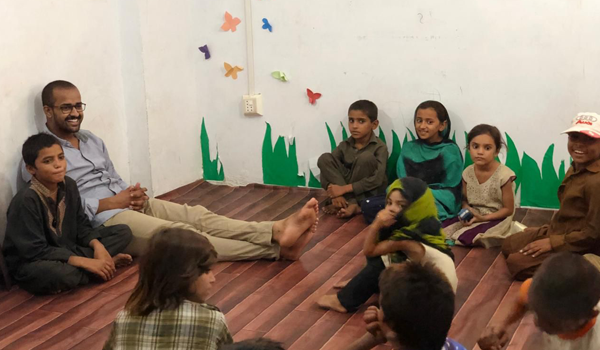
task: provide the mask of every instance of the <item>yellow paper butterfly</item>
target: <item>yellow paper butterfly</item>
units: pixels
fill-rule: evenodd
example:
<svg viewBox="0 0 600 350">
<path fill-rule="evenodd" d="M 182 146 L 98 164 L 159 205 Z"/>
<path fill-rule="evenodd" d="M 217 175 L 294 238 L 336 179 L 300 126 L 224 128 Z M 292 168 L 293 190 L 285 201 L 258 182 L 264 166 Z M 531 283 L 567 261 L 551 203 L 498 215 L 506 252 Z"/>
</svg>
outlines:
<svg viewBox="0 0 600 350">
<path fill-rule="evenodd" d="M 243 70 L 243 68 L 238 66 L 232 66 L 226 62 L 224 63 L 224 67 L 226 71 L 225 77 L 229 77 L 230 75 L 233 79 L 237 79 L 237 73 Z"/>
</svg>

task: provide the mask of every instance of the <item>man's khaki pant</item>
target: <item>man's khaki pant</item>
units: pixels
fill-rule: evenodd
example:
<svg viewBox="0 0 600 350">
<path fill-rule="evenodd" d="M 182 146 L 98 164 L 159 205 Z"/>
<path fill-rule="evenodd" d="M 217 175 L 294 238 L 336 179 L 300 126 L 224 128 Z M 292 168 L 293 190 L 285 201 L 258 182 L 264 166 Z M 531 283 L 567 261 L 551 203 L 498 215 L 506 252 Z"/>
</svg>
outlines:
<svg viewBox="0 0 600 350">
<path fill-rule="evenodd" d="M 141 255 L 146 251 L 150 238 L 160 230 L 171 227 L 185 228 L 196 232 L 206 237 L 217 250 L 219 261 L 251 260 L 258 259 L 278 259 L 280 246 L 272 241 L 272 232 L 273 222 L 249 222 L 227 218 L 216 214 L 199 205 L 195 206 L 182 205 L 153 198 L 148 200 L 143 212 L 139 212 L 131 210 L 122 211 L 106 221 L 104 225 L 109 226 L 120 224 L 128 225 L 131 229 L 134 237 L 125 252 L 135 256 Z"/>
</svg>

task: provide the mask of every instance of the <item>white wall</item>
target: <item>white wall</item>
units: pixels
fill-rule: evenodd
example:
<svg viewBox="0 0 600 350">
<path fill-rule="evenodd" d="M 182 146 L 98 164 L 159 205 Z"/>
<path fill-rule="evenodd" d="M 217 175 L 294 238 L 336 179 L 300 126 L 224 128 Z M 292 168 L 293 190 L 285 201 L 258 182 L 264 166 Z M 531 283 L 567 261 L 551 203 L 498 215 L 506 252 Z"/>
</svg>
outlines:
<svg viewBox="0 0 600 350">
<path fill-rule="evenodd" d="M 0 213 L 4 213 L 15 190 L 16 167 L 22 141 L 44 124 L 39 95 L 42 87 L 53 79 L 65 79 L 77 84 L 88 107 L 83 126 L 105 139 L 121 177 L 131 182 L 141 182 L 159 194 L 202 177 L 199 137 L 202 117 L 206 122 L 214 157 L 217 143 L 228 183 L 262 182 L 261 151 L 266 121 L 271 124 L 274 135 L 295 136 L 301 169 L 307 170 L 308 161 L 330 149 L 324 122 L 329 122 L 339 142 L 341 120 L 345 120 L 348 104 L 363 97 L 375 101 L 380 108 L 381 125 L 391 141 L 391 127 L 402 137 L 412 122 L 412 113 L 419 101 L 438 98 L 449 108 L 460 144 L 463 132 L 481 121 L 494 124 L 512 136 L 518 148 L 540 162 L 549 144 L 556 143 L 555 163 L 567 158 L 565 137 L 558 134 L 568 126 L 570 118 L 580 111 L 600 111 L 600 67 L 597 63 L 600 56 L 600 2 L 593 0 L 533 0 L 526 2 L 511 0 L 416 1 L 374 0 L 370 1 L 320 0 L 290 1 L 252 0 L 256 81 L 256 90 L 264 95 L 264 117 L 245 118 L 241 113 L 241 96 L 247 92 L 247 73 L 244 5 L 242 0 L 201 1 L 117 0 L 64 0 L 58 1 L 0 0 L 0 82 L 0 105 L 2 125 L 0 129 Z M 225 10 L 243 20 L 235 33 L 220 30 Z M 223 61 L 246 68 L 237 80 L 224 77 Z M 307 87 L 323 94 L 316 106 L 309 105 L 304 94 Z M 269 76 L 274 69 L 288 72 L 292 81 L 283 84 Z M 206 62 L 197 47 L 208 43 L 213 57 Z M 259 28 L 266 16 L 274 27 L 273 34 Z M 4 229 L 5 214 L 0 215 L 0 236 Z"/>
<path fill-rule="evenodd" d="M 217 142 L 225 170 L 226 180 L 235 183 L 261 182 L 261 148 L 266 121 L 272 125 L 274 135 L 296 136 L 300 169 L 307 169 L 307 161 L 330 149 L 324 123 L 331 124 L 339 142 L 340 134 L 339 121 L 345 119 L 348 105 L 356 99 L 372 99 L 380 108 L 382 126 L 390 140 L 392 127 L 402 138 L 406 127 L 412 127 L 412 114 L 417 104 L 426 99 L 439 99 L 449 108 L 459 144 L 464 144 L 462 132 L 481 122 L 494 124 L 513 138 L 520 152 L 526 152 L 540 163 L 549 144 L 556 143 L 555 163 L 568 158 L 565 136 L 560 135 L 577 112 L 600 110 L 599 89 L 600 67 L 596 64 L 600 47 L 599 33 L 600 5 L 597 1 L 536 0 L 527 2 L 492 0 L 484 2 L 473 0 L 459 2 L 437 1 L 349 1 L 345 0 L 288 2 L 280 1 L 253 1 L 256 72 L 256 90 L 264 95 L 265 115 L 261 118 L 245 118 L 240 111 L 241 95 L 247 91 L 247 73 L 243 0 L 190 2 L 173 10 L 169 4 L 155 1 L 150 6 L 159 16 L 148 15 L 149 29 L 143 36 L 155 46 L 145 46 L 145 62 L 155 62 L 145 74 L 159 76 L 153 84 L 164 98 L 161 102 L 175 111 L 168 118 L 161 107 L 149 106 L 151 148 L 156 143 L 165 156 L 156 163 L 176 163 L 177 177 L 170 167 L 153 168 L 155 181 L 164 190 L 185 183 L 196 176 L 200 157 L 197 137 L 201 119 L 205 117 L 214 157 Z M 235 33 L 220 30 L 225 10 L 243 20 Z M 238 80 L 223 77 L 225 61 L 246 68 Z M 304 92 L 307 87 L 324 94 L 315 107 L 309 105 Z M 292 77 L 288 84 L 269 77 L 272 70 L 283 70 Z M 206 62 L 196 47 L 209 44 L 212 58 Z M 262 17 L 268 18 L 274 27 L 273 33 L 260 29 Z M 171 143 L 169 134 L 174 131 L 185 137 Z M 173 160 L 178 149 L 183 160 Z M 183 101 L 189 108 L 184 111 L 178 107 Z M 167 37 L 154 41 L 159 32 Z"/>
</svg>

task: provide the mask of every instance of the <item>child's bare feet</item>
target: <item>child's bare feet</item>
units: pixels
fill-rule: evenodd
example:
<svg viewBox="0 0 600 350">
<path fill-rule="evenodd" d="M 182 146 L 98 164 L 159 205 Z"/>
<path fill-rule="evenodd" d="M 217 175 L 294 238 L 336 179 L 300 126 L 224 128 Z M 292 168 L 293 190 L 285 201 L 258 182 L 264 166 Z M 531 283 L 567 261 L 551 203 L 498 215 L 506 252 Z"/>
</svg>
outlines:
<svg viewBox="0 0 600 350">
<path fill-rule="evenodd" d="M 347 311 L 341 304 L 336 294 L 331 294 L 333 295 L 325 295 L 320 298 L 317 302 L 317 303 L 321 308 L 328 309 L 342 313 L 347 313 Z"/>
<path fill-rule="evenodd" d="M 112 258 L 116 268 L 128 266 L 132 263 L 132 259 L 131 255 L 127 254 L 123 254 L 121 253 L 116 255 Z"/>
<path fill-rule="evenodd" d="M 349 218 L 362 212 L 359 205 L 357 204 L 349 204 L 346 208 L 342 208 L 338 211 L 337 216 L 341 218 Z"/>
<path fill-rule="evenodd" d="M 318 201 L 314 198 L 312 198 L 297 212 L 285 219 L 275 222 L 272 230 L 273 236 L 273 240 L 283 247 L 293 248 L 301 236 L 309 232 L 314 232 L 316 229 L 318 209 Z"/>
<path fill-rule="evenodd" d="M 333 204 L 329 204 L 323 208 L 323 210 L 326 214 L 333 215 L 337 215 L 340 209 Z"/>
<path fill-rule="evenodd" d="M 349 283 L 350 279 L 342 281 L 340 281 L 333 285 L 335 286 L 332 286 L 336 289 L 341 289 L 343 288 Z"/>
<path fill-rule="evenodd" d="M 284 259 L 291 260 L 298 260 L 302 254 L 304 249 L 313 237 L 315 232 L 311 230 L 303 235 L 299 238 L 294 246 L 290 247 L 281 247 L 280 252 L 280 257 Z"/>
</svg>

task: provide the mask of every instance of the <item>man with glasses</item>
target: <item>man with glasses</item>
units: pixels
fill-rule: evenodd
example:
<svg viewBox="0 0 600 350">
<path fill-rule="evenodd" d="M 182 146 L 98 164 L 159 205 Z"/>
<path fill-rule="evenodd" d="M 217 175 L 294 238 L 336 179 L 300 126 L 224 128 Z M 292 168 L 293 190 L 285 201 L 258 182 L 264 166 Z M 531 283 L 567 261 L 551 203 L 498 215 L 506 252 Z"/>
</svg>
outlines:
<svg viewBox="0 0 600 350">
<path fill-rule="evenodd" d="M 189 206 L 147 197 L 145 188 L 138 184 L 130 186 L 122 180 L 114 168 L 105 145 L 101 139 L 89 131 L 80 129 L 86 104 L 82 102 L 80 92 L 72 83 L 58 80 L 50 83 L 42 90 L 42 102 L 47 121 L 45 127 L 45 131 L 57 137 L 62 144 L 67 162 L 67 175 L 76 181 L 83 203 L 84 208 L 94 227 L 126 224 L 131 228 L 134 238 L 126 251 L 134 256 L 143 254 L 152 235 L 162 229 L 168 227 L 180 227 L 193 230 L 207 237 L 216 249 L 220 260 L 234 260 L 273 259 L 283 258 L 296 260 L 316 231 L 318 203 L 314 198 L 309 201 L 296 213 L 285 219 L 274 222 L 249 222 L 230 219 L 213 213 L 201 206 Z M 30 181 L 30 176 L 26 171 L 22 171 L 23 180 Z"/>
</svg>

